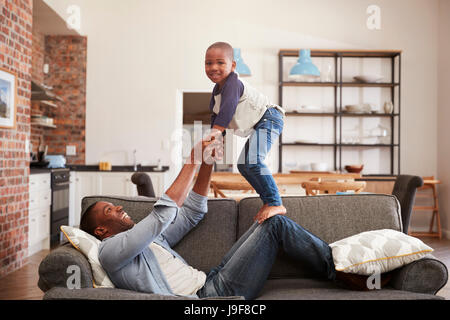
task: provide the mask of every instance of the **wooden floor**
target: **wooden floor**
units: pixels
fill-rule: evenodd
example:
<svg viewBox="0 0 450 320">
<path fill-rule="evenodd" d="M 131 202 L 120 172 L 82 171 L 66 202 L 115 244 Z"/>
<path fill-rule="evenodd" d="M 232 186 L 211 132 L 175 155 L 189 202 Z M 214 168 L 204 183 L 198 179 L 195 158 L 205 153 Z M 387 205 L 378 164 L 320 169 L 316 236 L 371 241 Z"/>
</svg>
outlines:
<svg viewBox="0 0 450 320">
<path fill-rule="evenodd" d="M 22 268 L 0 279 L 0 300 L 41 300 L 43 296 L 43 292 L 37 287 L 38 277 L 38 268 L 42 259 L 48 254 L 49 250 L 43 250 L 29 258 L 29 263 Z M 450 271 L 450 240 L 446 239 L 439 240 L 435 238 L 429 238 L 421 237 L 423 241 L 434 249 L 433 255 L 444 263 Z M 446 286 L 437 293 L 438 295 L 450 300 L 450 283 L 447 283 Z"/>
</svg>

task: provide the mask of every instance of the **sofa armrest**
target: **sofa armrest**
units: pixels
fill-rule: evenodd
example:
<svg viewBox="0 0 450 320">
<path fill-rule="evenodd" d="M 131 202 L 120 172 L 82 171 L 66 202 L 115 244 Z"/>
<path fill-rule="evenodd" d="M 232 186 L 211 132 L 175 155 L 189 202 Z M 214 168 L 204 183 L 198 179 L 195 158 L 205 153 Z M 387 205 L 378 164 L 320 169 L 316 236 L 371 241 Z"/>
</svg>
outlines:
<svg viewBox="0 0 450 320">
<path fill-rule="evenodd" d="M 448 282 L 448 270 L 446 265 L 431 255 L 429 255 L 421 259 L 406 265 L 393 272 L 393 275 L 389 285 L 395 289 L 415 292 L 420 293 L 435 294 Z"/>
<path fill-rule="evenodd" d="M 75 274 L 73 266 L 77 266 L 79 269 L 79 283 L 75 283 L 82 288 L 86 288 L 93 287 L 93 277 L 91 267 L 88 261 L 83 254 L 74 248 L 73 248 L 71 244 L 66 244 L 50 252 L 41 262 L 39 266 L 39 274 L 38 287 L 44 292 L 54 287 L 67 287 L 68 279 L 70 283 L 72 283 L 72 279 Z"/>
<path fill-rule="evenodd" d="M 129 290 L 114 288 L 94 288 L 70 289 L 63 287 L 55 287 L 45 292 L 43 299 L 46 300 L 242 300 L 245 298 L 241 296 L 217 297 L 213 297 L 204 299 L 200 299 L 195 297 L 177 296 L 156 294 L 137 292 Z"/>
</svg>

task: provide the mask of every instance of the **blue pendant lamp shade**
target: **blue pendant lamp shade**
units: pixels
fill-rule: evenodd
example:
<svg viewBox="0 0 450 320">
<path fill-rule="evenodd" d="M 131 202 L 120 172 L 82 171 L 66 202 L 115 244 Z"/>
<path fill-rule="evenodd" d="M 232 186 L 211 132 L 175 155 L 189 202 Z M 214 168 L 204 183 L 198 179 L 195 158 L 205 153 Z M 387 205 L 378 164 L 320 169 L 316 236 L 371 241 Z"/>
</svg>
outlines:
<svg viewBox="0 0 450 320">
<path fill-rule="evenodd" d="M 292 68 L 289 75 L 292 76 L 301 76 L 318 77 L 320 76 L 320 72 L 316 66 L 312 63 L 310 50 L 308 49 L 301 49 L 299 54 L 299 58 L 297 62 Z"/>
<path fill-rule="evenodd" d="M 234 59 L 236 62 L 236 67 L 235 71 L 241 76 L 251 76 L 251 72 L 248 66 L 246 65 L 241 57 L 241 49 L 239 48 L 233 48 Z"/>
</svg>

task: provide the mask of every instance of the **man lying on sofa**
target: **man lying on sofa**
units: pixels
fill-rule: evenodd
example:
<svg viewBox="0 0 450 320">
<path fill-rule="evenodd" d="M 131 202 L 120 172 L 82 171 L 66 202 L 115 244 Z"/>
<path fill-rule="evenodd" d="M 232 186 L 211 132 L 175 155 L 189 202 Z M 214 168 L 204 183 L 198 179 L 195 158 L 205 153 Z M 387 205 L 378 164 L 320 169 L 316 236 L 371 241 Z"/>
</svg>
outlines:
<svg viewBox="0 0 450 320">
<path fill-rule="evenodd" d="M 210 185 L 212 166 L 202 162 L 193 190 L 189 190 L 199 164 L 185 164 L 174 182 L 154 205 L 153 212 L 136 225 L 124 211 L 122 207 L 101 201 L 95 203 L 87 209 L 81 220 L 80 228 L 100 239 L 99 258 L 101 264 L 116 287 L 136 291 L 160 294 L 206 297 L 221 296 L 243 296 L 247 299 L 255 299 L 262 288 L 268 276 L 280 248 L 293 258 L 306 263 L 328 279 L 335 279 L 336 273 L 331 250 L 329 245 L 282 214 L 275 213 L 271 216 L 255 216 L 255 222 L 249 229 L 233 246 L 223 259 L 221 263 L 207 274 L 190 266 L 171 248 L 183 238 L 207 214 L 207 196 Z"/>
</svg>

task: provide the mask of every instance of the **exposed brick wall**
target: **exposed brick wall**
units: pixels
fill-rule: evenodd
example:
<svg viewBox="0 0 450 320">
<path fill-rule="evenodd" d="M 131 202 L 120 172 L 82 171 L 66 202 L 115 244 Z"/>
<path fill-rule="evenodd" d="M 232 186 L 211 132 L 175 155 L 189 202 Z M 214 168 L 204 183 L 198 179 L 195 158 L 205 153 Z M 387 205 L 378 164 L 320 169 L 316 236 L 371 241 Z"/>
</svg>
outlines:
<svg viewBox="0 0 450 320">
<path fill-rule="evenodd" d="M 30 133 L 31 58 L 32 44 L 32 0 L 0 0 L 0 66 L 17 73 L 18 79 L 16 129 L 0 129 L 0 277 L 5 275 L 23 266 L 26 262 L 28 244 L 28 204 L 29 158 L 25 151 L 25 145 Z"/>
<path fill-rule="evenodd" d="M 47 108 L 48 112 L 46 114 L 53 118 L 57 129 L 49 129 L 45 130 L 44 135 L 45 143 L 48 144 L 48 153 L 55 154 L 65 154 L 66 150 L 66 145 L 76 145 L 76 156 L 66 156 L 67 164 L 85 164 L 85 127 L 86 105 L 86 74 L 87 52 L 87 38 L 80 36 L 46 36 L 45 43 L 45 60 L 49 65 L 49 73 L 45 75 L 45 84 L 53 87 L 53 92 L 62 98 L 65 102 L 57 102 L 59 108 Z"/>
<path fill-rule="evenodd" d="M 38 84 L 44 84 L 44 75 L 43 68 L 45 61 L 44 59 L 45 55 L 45 35 L 40 32 L 35 25 L 33 25 L 32 32 L 33 41 L 32 42 L 32 71 L 31 69 L 32 80 Z M 45 139 L 44 134 L 47 129 L 43 127 L 39 126 L 31 126 L 31 133 L 30 138 L 32 145 L 32 152 L 37 152 L 40 141 L 45 145 Z M 45 107 L 41 107 L 40 103 L 31 101 L 31 114 L 43 114 L 46 112 Z"/>
</svg>

